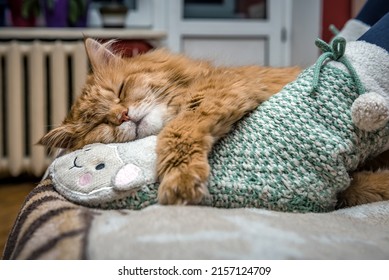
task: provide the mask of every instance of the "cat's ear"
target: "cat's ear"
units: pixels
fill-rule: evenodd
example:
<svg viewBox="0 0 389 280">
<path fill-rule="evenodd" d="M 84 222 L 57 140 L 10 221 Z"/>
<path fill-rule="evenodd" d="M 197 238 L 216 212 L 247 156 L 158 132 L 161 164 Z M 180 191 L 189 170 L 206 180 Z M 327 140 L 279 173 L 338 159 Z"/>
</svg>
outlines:
<svg viewBox="0 0 389 280">
<path fill-rule="evenodd" d="M 39 140 L 38 144 L 46 146 L 49 148 L 65 148 L 65 149 L 73 147 L 74 145 L 75 136 L 71 129 L 70 125 L 62 125 L 50 131 Z"/>
<path fill-rule="evenodd" d="M 102 44 L 99 42 L 95 40 L 90 38 L 86 38 L 84 42 L 87 54 L 93 70 L 103 69 L 110 64 L 120 59 L 120 57 L 116 55 L 110 50 L 110 46 L 112 45 L 113 41 L 110 41 L 106 43 Z"/>
</svg>

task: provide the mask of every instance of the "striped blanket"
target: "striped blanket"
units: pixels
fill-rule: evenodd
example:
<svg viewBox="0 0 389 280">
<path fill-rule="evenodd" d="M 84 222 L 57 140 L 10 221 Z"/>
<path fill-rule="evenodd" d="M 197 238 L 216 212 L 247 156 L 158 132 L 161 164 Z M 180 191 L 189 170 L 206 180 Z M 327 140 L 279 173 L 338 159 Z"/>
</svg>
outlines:
<svg viewBox="0 0 389 280">
<path fill-rule="evenodd" d="M 3 255 L 3 259 L 389 259 L 389 202 L 376 203 L 325 213 L 285 213 L 261 209 L 246 208 L 234 209 L 221 209 L 202 206 L 166 206 L 154 205 L 141 210 L 105 210 L 89 208 L 72 203 L 56 192 L 50 179 L 45 179 L 27 197 L 10 233 Z"/>
</svg>

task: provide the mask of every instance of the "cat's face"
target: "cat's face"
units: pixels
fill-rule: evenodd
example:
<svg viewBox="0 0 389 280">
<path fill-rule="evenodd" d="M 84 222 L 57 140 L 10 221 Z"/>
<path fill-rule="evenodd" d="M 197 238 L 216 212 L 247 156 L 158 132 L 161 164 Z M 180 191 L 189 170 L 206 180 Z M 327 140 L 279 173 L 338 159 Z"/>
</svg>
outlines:
<svg viewBox="0 0 389 280">
<path fill-rule="evenodd" d="M 73 150 L 78 149 L 87 144 L 99 142 L 104 143 L 125 142 L 151 135 L 155 135 L 159 132 L 170 117 L 170 114 L 162 93 L 168 82 L 163 72 L 154 69 L 151 61 L 144 61 L 140 58 L 126 59 L 112 53 L 107 46 L 88 38 L 85 42 L 86 50 L 91 63 L 93 72 L 88 78 L 82 92 L 73 105 L 69 114 L 61 126 L 51 131 L 42 138 L 40 143 L 49 147 L 58 147 Z"/>
</svg>

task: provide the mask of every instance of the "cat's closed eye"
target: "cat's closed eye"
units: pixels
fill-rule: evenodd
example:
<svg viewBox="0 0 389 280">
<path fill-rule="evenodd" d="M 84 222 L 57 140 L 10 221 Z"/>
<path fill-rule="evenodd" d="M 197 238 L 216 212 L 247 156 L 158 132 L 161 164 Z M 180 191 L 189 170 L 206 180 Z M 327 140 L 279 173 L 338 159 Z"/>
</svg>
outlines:
<svg viewBox="0 0 389 280">
<path fill-rule="evenodd" d="M 122 82 L 120 86 L 118 91 L 118 95 L 119 99 L 121 99 L 123 94 L 124 82 Z"/>
</svg>

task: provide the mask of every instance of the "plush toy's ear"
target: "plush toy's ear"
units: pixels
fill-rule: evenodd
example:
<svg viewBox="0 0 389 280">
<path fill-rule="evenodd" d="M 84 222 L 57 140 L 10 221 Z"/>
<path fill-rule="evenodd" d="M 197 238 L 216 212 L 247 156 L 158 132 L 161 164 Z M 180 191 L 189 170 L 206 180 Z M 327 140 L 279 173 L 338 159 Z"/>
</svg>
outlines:
<svg viewBox="0 0 389 280">
<path fill-rule="evenodd" d="M 49 148 L 65 148 L 65 149 L 73 146 L 75 137 L 69 125 L 62 125 L 50 131 L 39 140 L 38 144 L 47 146 Z"/>
<path fill-rule="evenodd" d="M 129 163 L 122 167 L 117 173 L 115 177 L 113 182 L 114 188 L 115 189 L 119 191 L 127 191 L 141 186 L 146 183 L 144 176 L 141 169 L 137 166 L 133 164 Z"/>
<path fill-rule="evenodd" d="M 117 61 L 120 57 L 115 55 L 110 49 L 110 47 L 114 41 L 110 41 L 106 43 L 102 44 L 99 42 L 95 40 L 90 38 L 86 38 L 84 42 L 87 54 L 93 70 L 96 71 L 100 69 L 103 69 L 108 65 L 113 62 Z"/>
</svg>

